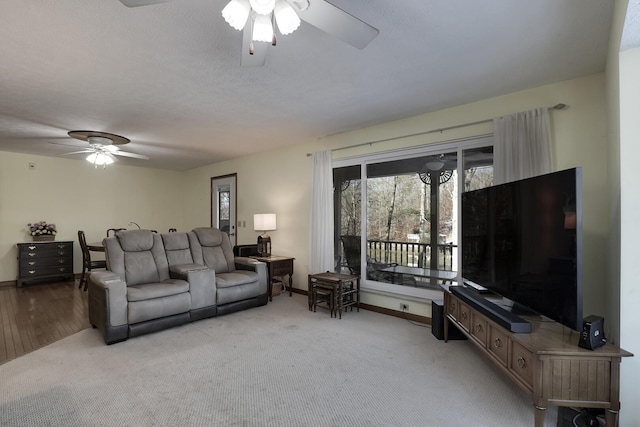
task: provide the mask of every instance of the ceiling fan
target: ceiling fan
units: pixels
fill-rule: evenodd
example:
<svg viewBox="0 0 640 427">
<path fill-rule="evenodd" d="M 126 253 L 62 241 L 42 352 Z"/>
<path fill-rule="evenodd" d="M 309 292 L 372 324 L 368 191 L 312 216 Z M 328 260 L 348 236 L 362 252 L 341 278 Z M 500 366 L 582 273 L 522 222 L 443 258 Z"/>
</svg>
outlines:
<svg viewBox="0 0 640 427">
<path fill-rule="evenodd" d="M 61 154 L 62 155 L 71 155 L 89 153 L 86 159 L 96 167 L 101 166 L 104 168 L 108 165 L 113 163 L 117 160 L 115 156 L 120 156 L 148 160 L 148 156 L 119 150 L 119 145 L 123 145 L 130 142 L 129 138 L 109 133 L 96 131 L 77 130 L 68 132 L 69 137 L 88 142 L 90 146 L 79 151 L 75 151 Z M 70 144 L 50 142 L 51 144 L 66 145 Z"/>
<path fill-rule="evenodd" d="M 328 2 L 323 0 L 231 0 L 222 11 L 223 17 L 234 29 L 243 30 L 243 36 L 241 66 L 260 66 L 264 65 L 266 54 L 266 49 L 254 49 L 253 41 L 270 42 L 275 46 L 276 42 L 275 30 L 276 24 L 281 34 L 288 34 L 294 31 L 302 20 L 331 35 L 359 49 L 366 47 L 378 34 L 379 30 Z M 172 0 L 120 0 L 125 6 L 132 7 L 143 6 L 167 2 Z"/>
</svg>

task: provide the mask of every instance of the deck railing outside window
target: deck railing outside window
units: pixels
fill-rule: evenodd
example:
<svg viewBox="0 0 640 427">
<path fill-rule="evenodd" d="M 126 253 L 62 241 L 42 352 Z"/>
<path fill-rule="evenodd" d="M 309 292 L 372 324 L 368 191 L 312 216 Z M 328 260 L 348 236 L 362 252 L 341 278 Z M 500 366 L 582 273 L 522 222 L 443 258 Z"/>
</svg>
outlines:
<svg viewBox="0 0 640 427">
<path fill-rule="evenodd" d="M 431 245 L 427 243 L 421 243 L 377 240 L 367 240 L 367 256 L 381 263 L 393 264 L 416 267 L 430 268 L 431 252 Z M 451 243 L 437 244 L 439 253 L 438 256 L 438 269 L 453 271 L 453 259 L 454 249 L 458 246 Z"/>
</svg>

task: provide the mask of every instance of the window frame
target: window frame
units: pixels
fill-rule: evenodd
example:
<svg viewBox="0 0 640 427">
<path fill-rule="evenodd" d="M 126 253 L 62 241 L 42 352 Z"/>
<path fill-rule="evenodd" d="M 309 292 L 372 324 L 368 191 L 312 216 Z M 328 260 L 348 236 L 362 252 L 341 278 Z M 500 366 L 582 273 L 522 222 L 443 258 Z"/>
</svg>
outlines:
<svg viewBox="0 0 640 427">
<path fill-rule="evenodd" d="M 332 169 L 360 165 L 361 183 L 367 183 L 367 165 L 377 163 L 439 154 L 443 152 L 456 152 L 458 161 L 457 168 L 458 176 L 462 178 L 464 172 L 462 155 L 465 150 L 490 146 L 494 146 L 493 134 L 440 142 L 413 147 L 405 148 L 336 159 L 332 163 Z M 362 271 L 366 268 L 366 250 L 362 250 L 361 255 L 361 288 L 365 291 L 388 296 L 407 297 L 420 300 L 430 300 L 442 298 L 442 291 L 423 288 L 415 288 L 374 281 L 366 278 L 366 274 L 362 275 Z M 366 249 L 367 241 L 366 229 L 367 219 L 367 185 L 361 185 L 361 200 L 360 219 L 363 229 L 361 233 L 361 247 Z M 461 195 L 464 190 L 464 179 L 458 179 L 457 193 L 458 215 L 461 215 Z M 457 250 L 456 271 L 460 271 L 461 254 L 462 250 Z M 457 223 L 459 237 L 461 234 L 461 222 L 459 217 Z"/>
</svg>

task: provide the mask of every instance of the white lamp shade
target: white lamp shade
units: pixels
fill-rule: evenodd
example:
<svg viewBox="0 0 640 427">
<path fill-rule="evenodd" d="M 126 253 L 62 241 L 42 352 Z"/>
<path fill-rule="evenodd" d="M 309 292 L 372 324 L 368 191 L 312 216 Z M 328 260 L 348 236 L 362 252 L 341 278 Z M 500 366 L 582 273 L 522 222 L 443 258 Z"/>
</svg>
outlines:
<svg viewBox="0 0 640 427">
<path fill-rule="evenodd" d="M 113 157 L 109 155 L 101 152 L 96 152 L 87 156 L 86 160 L 91 163 L 95 165 L 99 165 L 103 166 L 108 165 L 114 163 Z"/>
<path fill-rule="evenodd" d="M 277 22 L 278 28 L 281 34 L 286 35 L 291 33 L 296 30 L 299 26 L 301 21 L 292 6 L 284 0 L 278 0 L 275 6 L 274 14 Z"/>
<path fill-rule="evenodd" d="M 274 9 L 275 4 L 275 0 L 248 0 L 252 8 L 257 14 L 266 15 L 271 13 Z"/>
<path fill-rule="evenodd" d="M 271 21 L 269 15 L 256 15 L 254 23 L 253 31 L 253 35 L 252 39 L 255 41 L 266 42 L 271 42 L 273 38 L 273 29 Z"/>
<path fill-rule="evenodd" d="M 254 231 L 265 231 L 276 230 L 276 213 L 269 213 L 267 214 L 254 214 Z"/>
<path fill-rule="evenodd" d="M 238 30 L 242 30 L 247 21 L 251 8 L 248 0 L 231 0 L 225 7 L 222 11 L 222 15 L 225 20 L 229 25 Z"/>
</svg>

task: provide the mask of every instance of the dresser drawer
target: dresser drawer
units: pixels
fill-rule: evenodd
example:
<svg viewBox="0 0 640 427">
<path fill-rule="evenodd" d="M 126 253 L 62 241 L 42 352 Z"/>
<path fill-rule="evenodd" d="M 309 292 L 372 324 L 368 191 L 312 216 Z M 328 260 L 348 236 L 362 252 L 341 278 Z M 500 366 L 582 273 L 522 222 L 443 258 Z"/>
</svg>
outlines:
<svg viewBox="0 0 640 427">
<path fill-rule="evenodd" d="M 487 325 L 488 331 L 487 350 L 500 361 L 503 366 L 507 366 L 508 348 L 508 336 L 500 327 L 489 321 Z"/>
<path fill-rule="evenodd" d="M 20 278 L 26 280 L 30 278 L 59 275 L 63 275 L 72 273 L 72 268 L 69 264 L 56 267 L 46 267 L 28 268 L 24 268 L 20 270 Z"/>
<path fill-rule="evenodd" d="M 531 389 L 533 388 L 534 357 L 532 353 L 515 341 L 512 341 L 512 351 L 508 368 L 515 376 L 521 380 Z"/>
<path fill-rule="evenodd" d="M 22 269 L 28 269 L 48 267 L 68 266 L 72 266 L 73 258 L 71 257 L 65 256 L 63 257 L 50 257 L 46 258 L 42 257 L 31 258 L 29 259 L 21 260 L 20 267 Z"/>
</svg>

